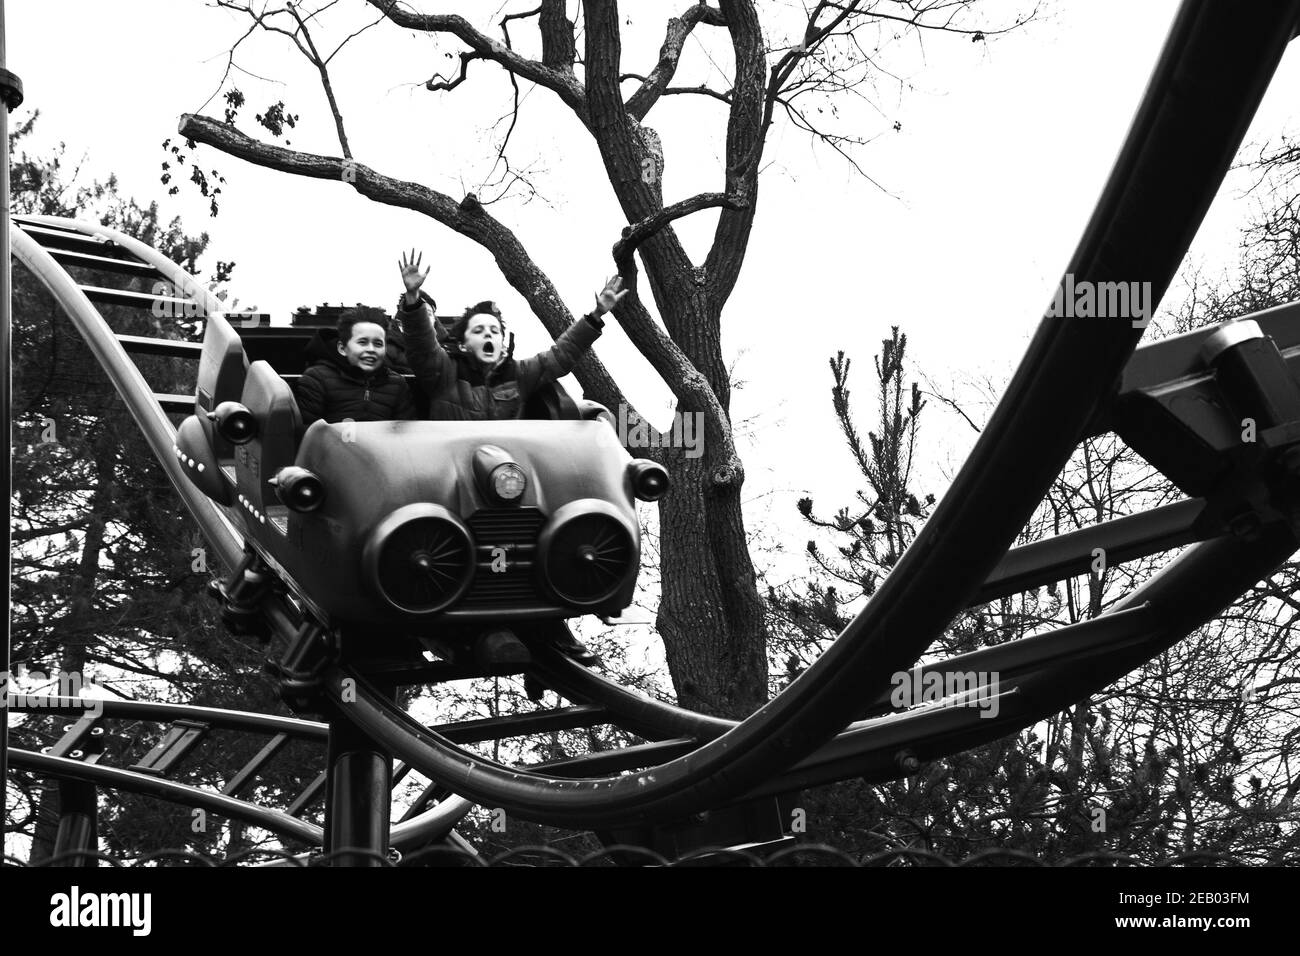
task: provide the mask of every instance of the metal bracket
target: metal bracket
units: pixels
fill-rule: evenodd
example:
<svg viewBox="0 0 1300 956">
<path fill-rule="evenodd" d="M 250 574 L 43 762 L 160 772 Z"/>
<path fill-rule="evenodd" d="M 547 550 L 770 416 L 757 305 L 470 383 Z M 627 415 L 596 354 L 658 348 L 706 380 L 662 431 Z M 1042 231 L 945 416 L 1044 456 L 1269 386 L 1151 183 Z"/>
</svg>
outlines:
<svg viewBox="0 0 1300 956">
<path fill-rule="evenodd" d="M 1110 428 L 1189 496 L 1208 499 L 1201 524 L 1249 538 L 1266 525 L 1285 521 L 1300 526 L 1300 362 L 1300 303 L 1294 303 L 1220 325 L 1174 337 L 1140 350 L 1125 371 L 1118 395 L 1100 428 Z"/>
<path fill-rule="evenodd" d="M 281 660 L 267 659 L 265 671 L 279 678 L 281 698 L 297 713 L 320 713 L 318 706 L 322 676 L 328 664 L 338 657 L 337 643 L 326 629 L 313 620 L 308 620 L 299 629 L 292 643 Z"/>
<path fill-rule="evenodd" d="M 24 102 L 23 86 L 21 80 L 15 73 L 0 67 L 0 99 L 10 113 Z"/>
<path fill-rule="evenodd" d="M 211 728 L 207 723 L 185 719 L 174 720 L 163 738 L 141 761 L 131 766 L 131 770 L 159 777 L 164 777 L 185 758 L 194 747 L 198 745 Z"/>
</svg>

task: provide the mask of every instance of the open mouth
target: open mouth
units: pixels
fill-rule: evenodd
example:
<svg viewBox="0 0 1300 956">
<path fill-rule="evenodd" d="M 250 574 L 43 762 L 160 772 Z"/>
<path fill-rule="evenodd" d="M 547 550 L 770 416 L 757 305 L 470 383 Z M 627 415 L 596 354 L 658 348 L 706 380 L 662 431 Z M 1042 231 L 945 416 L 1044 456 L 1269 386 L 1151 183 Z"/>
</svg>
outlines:
<svg viewBox="0 0 1300 956">
<path fill-rule="evenodd" d="M 485 355 L 490 355 L 494 354 L 495 350 L 495 345 L 491 342 L 487 342 L 481 347 Z"/>
</svg>

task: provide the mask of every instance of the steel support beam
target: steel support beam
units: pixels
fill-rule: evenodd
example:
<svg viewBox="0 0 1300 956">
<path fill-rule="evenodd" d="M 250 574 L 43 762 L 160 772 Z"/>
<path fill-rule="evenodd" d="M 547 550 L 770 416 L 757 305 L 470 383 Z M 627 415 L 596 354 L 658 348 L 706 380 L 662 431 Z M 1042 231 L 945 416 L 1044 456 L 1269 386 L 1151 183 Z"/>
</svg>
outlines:
<svg viewBox="0 0 1300 956">
<path fill-rule="evenodd" d="M 329 853 L 352 850 L 364 851 L 354 854 L 343 852 L 330 862 L 335 866 L 360 867 L 382 866 L 389 846 L 392 760 L 391 755 L 364 733 L 342 712 L 331 714 L 328 749 L 325 830 L 325 851 Z M 339 711 L 349 710 L 346 704 Z"/>
<path fill-rule="evenodd" d="M 1108 566 L 1165 551 L 1201 540 L 1209 530 L 1198 527 L 1198 520 L 1207 507 L 1203 499 L 1190 499 L 1042 540 L 1010 550 L 968 602 L 971 607 L 1086 572 L 1100 549 Z"/>
<path fill-rule="evenodd" d="M 63 778 L 58 781 L 60 802 L 59 821 L 53 848 L 53 857 L 80 851 L 98 851 L 97 804 L 97 790 L 94 784 L 84 781 Z M 97 867 L 100 861 L 94 856 L 88 855 L 74 859 L 60 860 L 58 866 Z"/>
<path fill-rule="evenodd" d="M 4 161 L 0 173 L 0 353 L 3 357 L 3 367 L 0 371 L 0 418 L 3 422 L 4 450 L 0 488 L 6 500 L 11 500 L 12 488 L 12 328 L 11 229 L 9 215 L 10 202 L 8 114 L 23 102 L 23 86 L 18 77 L 6 69 L 6 37 L 4 3 L 0 0 L 0 140 L 4 145 Z M 7 805 L 7 785 L 9 740 L 7 707 L 0 707 L 0 851 L 4 844 L 4 809 Z M 10 685 L 12 626 L 10 616 L 6 615 L 3 640 L 0 645 L 0 693 L 9 694 Z M 11 529 L 7 520 L 4 524 L 3 547 L 7 589 L 12 576 Z"/>
</svg>

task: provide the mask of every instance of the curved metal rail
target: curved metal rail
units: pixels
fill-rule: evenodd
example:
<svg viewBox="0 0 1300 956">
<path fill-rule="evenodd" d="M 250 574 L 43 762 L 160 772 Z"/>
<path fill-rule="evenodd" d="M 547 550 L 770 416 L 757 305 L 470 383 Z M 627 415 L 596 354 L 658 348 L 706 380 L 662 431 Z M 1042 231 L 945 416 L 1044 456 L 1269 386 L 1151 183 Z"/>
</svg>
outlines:
<svg viewBox="0 0 1300 956">
<path fill-rule="evenodd" d="M 284 812 L 235 797 L 139 771 L 15 748 L 11 753 L 13 766 L 58 779 L 76 780 L 150 796 L 191 807 L 197 807 L 260 827 L 281 836 L 317 845 L 322 844 L 322 828 Z M 165 724 L 178 720 L 199 722 L 212 729 L 276 735 L 325 745 L 329 729 L 324 723 L 280 716 L 189 705 L 141 701 L 97 700 L 101 720 L 138 720 Z M 474 804 L 453 795 L 391 827 L 390 845 L 404 852 L 446 837 Z M 27 695 L 16 702 L 12 712 L 75 717 L 86 714 L 85 699 Z M 441 728 L 455 736 L 458 727 Z"/>
<path fill-rule="evenodd" d="M 196 278 L 144 243 L 104 226 L 44 216 L 20 216 L 11 237 L 14 256 L 39 280 L 73 323 L 125 404 L 154 455 L 222 564 L 234 568 L 243 559 L 243 541 L 225 510 L 202 494 L 187 478 L 172 451 L 176 430 L 152 389 L 88 294 L 88 288 L 77 284 L 52 252 L 25 231 L 25 227 L 94 239 L 113 255 L 107 261 L 90 256 L 78 264 L 131 270 L 134 275 L 163 280 L 209 322 L 225 322 L 219 303 Z M 320 844 L 321 829 L 287 814 L 224 795 L 142 773 L 11 748 L 9 764 L 62 779 L 86 781 L 203 808 L 265 828 L 281 835 Z M 156 720 L 180 719 L 199 720 L 215 727 L 326 740 L 328 727 L 315 722 L 189 706 L 125 701 L 102 701 L 108 716 Z M 455 795 L 391 829 L 390 843 L 398 849 L 414 848 L 445 836 L 473 805 Z M 84 703 L 69 700 L 64 704 L 45 698 L 41 712 L 73 714 L 84 713 Z M 93 295 L 112 291 L 89 289 Z"/>
<path fill-rule="evenodd" d="M 242 539 L 222 509 L 205 496 L 190 482 L 172 451 L 176 431 L 165 411 L 154 397 L 154 392 L 90 299 L 48 250 L 19 227 L 11 235 L 13 253 L 47 289 L 74 324 L 118 392 L 159 463 L 216 554 L 227 567 L 235 567 L 243 555 Z M 186 275 L 183 270 L 143 244 L 107 228 L 77 223 L 79 233 L 99 236 L 133 252 L 156 269 L 159 277 L 180 285 L 177 274 Z M 184 287 L 203 293 L 198 301 L 208 321 L 225 321 L 216 311 L 220 306 L 191 276 Z M 68 228 L 68 221 L 34 216 L 38 220 Z"/>
<path fill-rule="evenodd" d="M 455 791 L 539 822 L 596 826 L 682 816 L 751 792 L 810 753 L 853 719 L 859 707 L 886 691 L 891 674 L 907 670 L 987 579 L 1114 388 L 1143 331 L 1127 322 L 1045 317 L 979 442 L 923 530 L 869 603 L 825 653 L 784 692 L 744 721 L 683 756 L 634 775 L 577 780 L 537 776 L 491 764 L 416 729 L 376 694 L 352 714 L 364 730 Z M 1207 0 L 1186 0 L 1178 14 L 1121 153 L 1067 272 L 1077 282 L 1150 281 L 1154 303 L 1162 297 L 1225 173 L 1300 17 L 1300 4 L 1293 0 L 1255 11 L 1250 18 Z M 1248 557 L 1262 554 L 1277 563 L 1283 544 L 1244 554 L 1242 567 L 1271 567 Z M 1198 566 L 1195 558 L 1161 579 L 1171 583 Z M 336 696 L 346 671 L 335 669 L 328 678 Z M 1157 633 L 1176 636 L 1180 626 L 1161 622 Z M 1151 234 L 1151 223 L 1159 224 L 1159 242 Z M 1214 554 L 1213 545 L 1200 547 L 1198 554 Z M 1183 620 L 1177 606 L 1165 612 Z"/>
<path fill-rule="evenodd" d="M 987 697 L 974 695 L 858 722 L 791 768 L 709 805 L 800 789 L 849 777 L 888 781 L 912 772 L 900 756 L 929 761 L 996 740 L 1056 713 L 1102 688 L 1212 618 L 1295 550 L 1297 541 L 1290 529 L 1277 525 L 1255 544 L 1225 537 L 1193 548 L 1103 616 L 1050 633 L 970 653 L 924 670 L 997 670 L 997 714 L 989 714 Z M 614 781 L 652 782 L 662 767 L 625 777 L 569 779 L 596 761 L 578 757 L 559 767 L 536 768 L 531 772 L 496 764 L 466 752 L 392 708 L 356 674 L 348 674 L 360 689 L 352 716 L 364 730 L 421 771 L 478 802 L 503 807 L 522 818 L 559 826 L 604 827 L 661 820 L 657 812 L 612 806 L 601 791 Z M 693 741 L 671 740 L 643 752 L 649 761 L 685 749 L 697 752 Z M 706 724 L 702 733 L 717 732 Z"/>
<path fill-rule="evenodd" d="M 541 822 L 590 827 L 677 817 L 750 794 L 828 779 L 827 774 L 897 774 L 897 748 L 904 743 L 940 755 L 1020 728 L 1100 687 L 1205 620 L 1288 554 L 1295 543 L 1290 531 L 1272 528 L 1255 546 L 1230 539 L 1201 544 L 1100 620 L 980 654 L 1005 657 L 1011 680 L 1000 699 L 1007 716 L 978 723 L 968 707 L 930 707 L 851 724 L 886 692 L 891 675 L 908 669 L 961 608 L 990 590 L 1024 583 L 1011 568 L 1000 579 L 994 568 L 1112 392 L 1142 332 L 1125 322 L 1045 317 L 984 434 L 924 529 L 868 605 L 825 654 L 783 693 L 739 725 L 646 701 L 543 655 L 538 671 L 608 710 L 621 725 L 663 739 L 624 756 L 635 761 L 668 760 L 637 774 L 576 779 L 554 774 L 606 772 L 610 754 L 577 758 L 549 770 L 515 770 L 480 759 L 418 725 L 347 669 L 329 669 L 325 685 L 336 703 L 348 676 L 363 690 L 348 714 L 372 738 L 457 793 Z M 1171 279 L 1300 20 L 1300 0 L 1268 5 L 1247 18 L 1210 0 L 1185 0 L 1104 192 L 1066 272 L 1078 282 L 1148 281 L 1158 301 Z M 16 236 L 15 250 L 60 300 L 110 374 L 203 531 L 231 567 L 239 558 L 239 539 L 220 509 L 190 487 L 170 458 L 171 426 L 120 347 L 86 298 L 39 245 Z M 1170 540 L 1182 542 L 1181 514 L 1172 517 Z M 197 298 L 184 273 L 167 278 Z M 131 251 L 166 275 L 166 268 L 126 242 Z M 1071 666 L 1057 652 L 1069 643 Z"/>
</svg>

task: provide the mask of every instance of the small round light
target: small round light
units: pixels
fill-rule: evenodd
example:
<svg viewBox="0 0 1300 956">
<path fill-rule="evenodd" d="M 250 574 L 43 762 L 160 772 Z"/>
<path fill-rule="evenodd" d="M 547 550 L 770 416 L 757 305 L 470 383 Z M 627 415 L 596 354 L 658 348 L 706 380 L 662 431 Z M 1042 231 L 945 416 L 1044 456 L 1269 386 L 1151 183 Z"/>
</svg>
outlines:
<svg viewBox="0 0 1300 956">
<path fill-rule="evenodd" d="M 490 481 L 493 491 L 498 498 L 504 501 L 512 501 L 517 499 L 522 495 L 526 485 L 526 478 L 521 468 L 513 463 L 501 464 L 493 470 Z"/>
<path fill-rule="evenodd" d="M 644 459 L 635 459 L 628 464 L 633 493 L 640 501 L 655 502 L 662 498 L 669 489 L 670 483 L 667 471 L 658 463 Z"/>
<path fill-rule="evenodd" d="M 219 435 L 232 444 L 241 445 L 251 441 L 257 434 L 257 422 L 251 411 L 240 403 L 231 401 L 220 403 L 213 412 L 209 413 L 208 418 L 214 422 Z"/>
<path fill-rule="evenodd" d="M 308 470 L 297 466 L 289 466 L 280 470 L 271 481 L 281 502 L 293 511 L 305 513 L 318 509 L 323 503 L 325 496 L 325 488 L 320 478 Z"/>
</svg>

